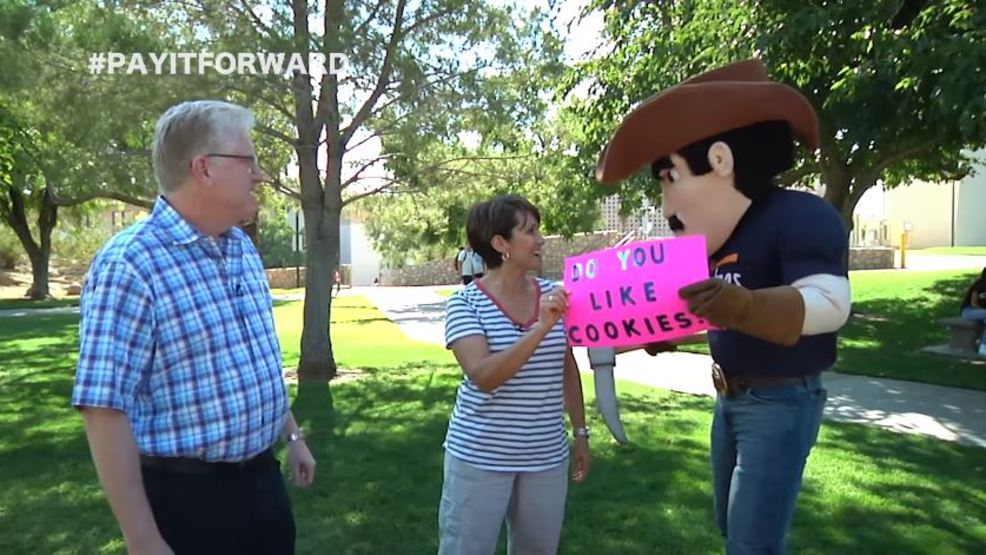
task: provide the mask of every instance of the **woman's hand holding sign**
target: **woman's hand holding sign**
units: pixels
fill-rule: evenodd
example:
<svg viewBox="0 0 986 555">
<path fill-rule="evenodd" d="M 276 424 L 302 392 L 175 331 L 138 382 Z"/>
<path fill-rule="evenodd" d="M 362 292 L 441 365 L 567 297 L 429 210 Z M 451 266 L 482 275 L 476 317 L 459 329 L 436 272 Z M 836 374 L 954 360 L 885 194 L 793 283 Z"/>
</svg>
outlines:
<svg viewBox="0 0 986 555">
<path fill-rule="evenodd" d="M 549 327 L 553 327 L 568 309 L 568 293 L 563 287 L 556 287 L 549 293 L 541 297 L 539 307 L 539 321 Z"/>
</svg>

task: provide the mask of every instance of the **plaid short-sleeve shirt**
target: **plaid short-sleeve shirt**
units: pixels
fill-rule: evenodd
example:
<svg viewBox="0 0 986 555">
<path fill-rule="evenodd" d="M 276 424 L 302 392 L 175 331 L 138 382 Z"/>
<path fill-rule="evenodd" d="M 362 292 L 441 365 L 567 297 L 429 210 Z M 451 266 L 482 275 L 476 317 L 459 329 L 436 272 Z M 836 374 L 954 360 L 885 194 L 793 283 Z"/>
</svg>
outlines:
<svg viewBox="0 0 986 555">
<path fill-rule="evenodd" d="M 275 333 L 270 293 L 260 259 L 248 236 L 235 227 L 214 239 L 201 234 L 186 221 L 160 196 L 150 216 L 113 237 L 99 252 L 89 270 L 82 295 L 79 356 L 72 405 L 122 410 L 129 417 L 140 453 L 158 456 L 199 458 L 210 462 L 245 460 L 272 446 L 282 428 L 288 411 L 278 340 Z"/>
</svg>

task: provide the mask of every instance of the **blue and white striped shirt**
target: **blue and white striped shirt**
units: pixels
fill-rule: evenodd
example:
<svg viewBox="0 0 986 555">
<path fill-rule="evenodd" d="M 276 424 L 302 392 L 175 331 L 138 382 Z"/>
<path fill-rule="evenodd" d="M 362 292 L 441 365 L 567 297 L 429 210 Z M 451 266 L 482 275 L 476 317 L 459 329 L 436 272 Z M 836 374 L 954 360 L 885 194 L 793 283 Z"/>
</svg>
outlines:
<svg viewBox="0 0 986 555">
<path fill-rule="evenodd" d="M 89 270 L 82 295 L 79 356 L 72 405 L 118 409 L 128 416 L 141 454 L 198 458 L 212 462 L 245 460 L 272 446 L 284 425 L 288 409 L 278 341 L 275 333 L 270 292 L 260 260 L 251 240 L 238 228 L 232 228 L 215 239 L 203 235 L 182 218 L 162 196 L 158 198 L 151 215 L 116 235 L 99 251 Z"/>
<path fill-rule="evenodd" d="M 545 337 L 528 360 L 514 376 L 489 393 L 482 391 L 465 375 L 459 387 L 444 446 L 450 454 L 480 469 L 495 471 L 539 471 L 554 467 L 566 460 L 569 452 L 564 421 L 564 359 L 567 347 L 563 321 L 560 320 Z M 516 343 L 534 321 L 519 325 L 510 319 L 477 281 L 449 297 L 446 309 L 446 343 L 449 348 L 460 338 L 476 335 L 485 335 L 491 353 L 502 351 Z M 553 288 L 552 282 L 538 279 L 539 297 Z"/>
</svg>

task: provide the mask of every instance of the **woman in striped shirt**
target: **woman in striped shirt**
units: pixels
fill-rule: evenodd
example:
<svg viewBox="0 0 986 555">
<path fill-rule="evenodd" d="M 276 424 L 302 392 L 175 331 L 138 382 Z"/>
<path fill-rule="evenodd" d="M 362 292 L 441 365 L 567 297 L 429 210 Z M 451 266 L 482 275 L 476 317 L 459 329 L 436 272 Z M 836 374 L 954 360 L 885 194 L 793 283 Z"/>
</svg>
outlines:
<svg viewBox="0 0 986 555">
<path fill-rule="evenodd" d="M 575 434 L 570 475 L 575 483 L 584 480 L 589 470 L 590 458 L 582 392 L 577 366 L 566 341 L 562 317 L 567 308 L 567 292 L 548 281 L 530 276 L 541 269 L 541 250 L 545 241 L 539 231 L 540 216 L 538 209 L 521 197 L 507 194 L 473 206 L 468 216 L 467 231 L 469 242 L 485 261 L 488 273 L 456 293 L 448 300 L 446 318 L 446 342 L 464 371 L 445 441 L 444 481 L 439 513 L 440 555 L 493 554 L 504 518 L 508 529 L 508 550 L 511 555 L 550 554 L 557 553 L 567 492 L 569 451 L 563 412 L 567 409 Z"/>
</svg>

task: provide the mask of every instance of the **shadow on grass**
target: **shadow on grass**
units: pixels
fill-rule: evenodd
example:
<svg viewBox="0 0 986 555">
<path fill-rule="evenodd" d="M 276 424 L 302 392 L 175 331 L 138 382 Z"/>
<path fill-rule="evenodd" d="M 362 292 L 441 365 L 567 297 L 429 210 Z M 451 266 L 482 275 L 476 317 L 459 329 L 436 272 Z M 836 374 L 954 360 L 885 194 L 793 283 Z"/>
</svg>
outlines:
<svg viewBox="0 0 986 555">
<path fill-rule="evenodd" d="M 948 443 L 884 432 L 858 425 L 826 422 L 823 426 L 822 436 L 810 459 L 796 514 L 791 545 L 804 547 L 804 553 L 891 553 L 909 555 L 932 553 L 973 553 L 981 551 L 986 535 L 986 495 L 983 491 L 986 475 L 982 448 L 958 447 Z"/>
<path fill-rule="evenodd" d="M 926 346 L 948 342 L 948 332 L 937 321 L 942 318 L 957 316 L 960 301 L 974 274 L 963 275 L 936 281 L 931 285 L 922 289 L 920 295 L 905 300 L 892 298 L 878 298 L 854 303 L 852 317 L 840 334 L 839 357 L 835 370 L 842 372 L 933 383 L 971 389 L 986 390 L 986 371 L 981 364 L 922 353 L 920 349 Z"/>
<path fill-rule="evenodd" d="M 437 548 L 437 511 L 442 479 L 442 443 L 461 372 L 455 364 L 420 360 L 383 368 L 370 368 L 363 379 L 346 383 L 304 384 L 295 389 L 292 406 L 318 462 L 315 486 L 307 490 L 291 489 L 297 525 L 299 554 L 433 554 Z M 794 527 L 792 553 L 973 553 L 986 541 L 986 473 L 982 450 L 851 425 L 825 423 L 819 445 L 812 454 Z M 68 405 L 75 359 L 76 324 L 72 316 L 25 320 L 16 327 L 0 321 L 0 492 L 0 554 L 123 552 L 119 532 L 94 474 L 79 415 Z M 586 484 L 571 486 L 561 554 L 718 553 L 722 545 L 712 521 L 707 449 L 712 399 L 628 386 L 621 390 L 621 406 L 631 446 L 621 448 L 605 438 L 605 428 L 592 407 L 591 387 L 586 387 L 588 423 L 594 430 L 592 471 Z"/>
<path fill-rule="evenodd" d="M 442 443 L 461 372 L 456 365 L 422 367 L 415 363 L 393 368 L 372 370 L 362 379 L 337 385 L 300 384 L 294 406 L 296 418 L 311 430 L 309 444 L 319 461 L 316 484 L 310 491 L 292 491 L 299 522 L 298 553 L 434 553 L 437 549 L 437 510 L 442 480 Z M 561 551 L 565 553 L 634 553 L 715 551 L 717 545 L 706 488 L 706 448 L 700 440 L 706 427 L 680 415 L 676 411 L 707 413 L 708 402 L 698 397 L 669 396 L 656 403 L 650 398 L 622 399 L 628 430 L 640 443 L 620 449 L 600 438 L 591 478 L 585 485 L 571 486 L 566 531 Z M 656 427 L 649 417 L 656 412 L 667 414 Z M 659 500 L 671 497 L 676 510 L 670 511 Z M 600 430 L 604 429 L 599 421 L 589 421 Z M 645 528 L 655 532 L 640 535 Z"/>
<path fill-rule="evenodd" d="M 123 552 L 118 530 L 104 498 L 91 462 L 80 416 L 70 404 L 78 337 L 78 316 L 35 316 L 23 319 L 0 319 L 0 418 L 0 552 L 16 554 L 39 553 L 95 553 L 106 547 L 115 552 Z"/>
</svg>

